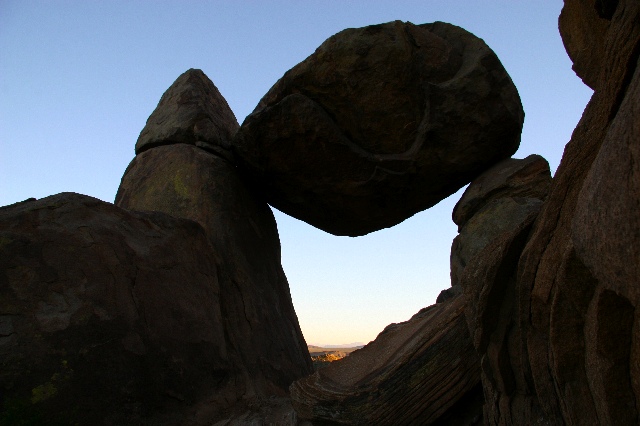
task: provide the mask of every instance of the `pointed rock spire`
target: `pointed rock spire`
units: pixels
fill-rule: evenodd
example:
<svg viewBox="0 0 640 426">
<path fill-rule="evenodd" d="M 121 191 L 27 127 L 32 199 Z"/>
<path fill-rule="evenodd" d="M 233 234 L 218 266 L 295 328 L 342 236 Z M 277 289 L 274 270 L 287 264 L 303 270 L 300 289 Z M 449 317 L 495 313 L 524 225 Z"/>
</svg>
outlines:
<svg viewBox="0 0 640 426">
<path fill-rule="evenodd" d="M 239 126 L 237 121 L 227 102 L 212 82 L 200 69 L 189 69 L 179 77 L 167 90 L 161 98 L 157 107 L 150 116 L 137 141 L 135 148 L 136 154 L 156 146 L 183 143 L 196 145 L 206 149 L 214 149 L 218 147 L 226 148 Z"/>
</svg>

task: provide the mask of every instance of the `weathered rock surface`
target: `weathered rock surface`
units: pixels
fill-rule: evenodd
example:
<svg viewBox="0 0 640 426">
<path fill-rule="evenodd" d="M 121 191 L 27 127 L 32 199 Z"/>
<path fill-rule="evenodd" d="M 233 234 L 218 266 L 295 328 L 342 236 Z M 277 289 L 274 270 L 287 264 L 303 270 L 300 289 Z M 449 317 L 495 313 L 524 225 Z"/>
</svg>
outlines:
<svg viewBox="0 0 640 426">
<path fill-rule="evenodd" d="M 441 22 L 419 25 L 398 21 L 356 29 L 347 29 L 329 38 L 310 57 L 287 72 L 262 99 L 252 114 L 246 118 L 232 144 L 244 170 L 257 183 L 271 205 L 332 234 L 357 236 L 394 225 L 450 195 L 495 163 L 512 155 L 518 147 L 524 114 L 516 88 L 496 56 L 484 42 L 461 28 Z"/>
<path fill-rule="evenodd" d="M 471 425 L 479 423 L 481 413 L 482 397 L 479 387 L 479 368 L 477 355 L 470 341 L 463 312 L 465 304 L 461 296 L 449 301 L 423 309 L 407 322 L 389 325 L 373 342 L 307 377 L 293 383 L 290 389 L 293 405 L 301 419 L 311 420 L 313 424 L 393 425 L 403 424 L 430 424 L 439 420 L 449 424 Z M 460 412 L 455 405 L 462 399 L 465 403 L 465 410 Z"/>
<path fill-rule="evenodd" d="M 136 155 L 155 146 L 179 143 L 193 144 L 218 153 L 222 147 L 228 149 L 230 142 L 239 126 L 235 117 L 224 98 L 212 82 L 200 69 L 189 69 L 178 78 L 162 96 L 157 107 L 148 119 L 146 124 L 141 132 L 135 147 Z"/>
<path fill-rule="evenodd" d="M 154 148 L 137 155 L 126 171 L 116 198 L 116 205 L 132 210 L 157 211 L 194 220 L 202 225 L 213 246 L 221 290 L 223 320 L 227 337 L 246 374 L 248 396 L 261 396 L 284 393 L 292 381 L 311 372 L 311 362 L 292 303 L 287 280 L 280 262 L 280 246 L 276 222 L 268 205 L 259 199 L 238 176 L 236 168 L 224 159 L 191 145 L 179 144 Z"/>
<path fill-rule="evenodd" d="M 522 160 L 514 159 L 504 160 L 485 172 L 471 183 L 453 210 L 453 221 L 459 225 L 459 235 L 453 240 L 450 262 L 452 287 L 459 285 L 460 278 L 467 264 L 485 247 L 502 234 L 517 228 L 533 213 L 537 214 L 548 192 L 552 180 L 547 160 L 537 155 L 532 155 Z"/>
<path fill-rule="evenodd" d="M 210 242 L 201 226 L 194 222 L 158 213 L 130 212 L 90 197 L 71 193 L 64 193 L 42 199 L 0 208 L 0 389 L 3 424 L 122 424 L 177 424 L 197 417 L 195 407 L 204 402 L 221 410 L 242 396 L 242 389 L 235 384 L 240 373 L 233 364 L 223 326 L 218 271 Z"/>
<path fill-rule="evenodd" d="M 504 235 L 486 248 L 467 265 L 462 277 L 465 296 L 472 295 L 466 311 L 475 344 L 482 356 L 485 424 L 596 424 L 636 425 L 640 419 L 640 336 L 637 325 L 640 321 L 638 278 L 640 271 L 640 222 L 637 214 L 640 203 L 640 128 L 638 124 L 640 109 L 640 3 L 632 0 L 606 1 L 566 0 L 560 21 L 560 31 L 577 73 L 595 91 L 568 145 L 552 183 L 549 195 L 529 233 L 525 221 L 520 231 Z M 523 245 L 523 251 L 514 271 L 515 255 Z"/>
<path fill-rule="evenodd" d="M 464 227 L 468 220 L 486 205 L 495 200 L 503 198 L 528 198 L 544 200 L 548 194 L 551 183 L 550 169 L 548 163 L 543 157 L 534 154 L 522 159 L 511 158 L 502 161 L 483 173 L 470 184 L 454 208 L 452 216 L 453 220 L 459 227 L 459 231 Z"/>
</svg>

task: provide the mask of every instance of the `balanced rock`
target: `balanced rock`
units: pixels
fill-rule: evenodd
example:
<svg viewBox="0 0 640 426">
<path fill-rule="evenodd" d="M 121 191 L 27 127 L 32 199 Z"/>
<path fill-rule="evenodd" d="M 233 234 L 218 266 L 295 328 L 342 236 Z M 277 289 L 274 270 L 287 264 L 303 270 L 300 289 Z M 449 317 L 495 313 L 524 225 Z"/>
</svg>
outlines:
<svg viewBox="0 0 640 426">
<path fill-rule="evenodd" d="M 238 128 L 237 120 L 224 98 L 212 82 L 200 69 L 189 69 L 178 78 L 162 96 L 157 107 L 150 116 L 138 139 L 135 148 L 136 155 L 155 146 L 179 143 L 193 144 L 209 150 L 219 151 L 219 147 L 228 148 L 231 140 Z"/>
<path fill-rule="evenodd" d="M 469 425 L 480 424 L 483 397 L 479 384 L 480 368 L 476 352 L 471 343 L 464 315 L 465 302 L 461 296 L 449 301 L 423 309 L 406 322 L 390 325 L 372 342 L 346 357 L 318 370 L 312 375 L 294 382 L 290 388 L 293 405 L 300 418 L 309 420 L 314 424 L 376 425 L 423 424 L 452 424 Z"/>
<path fill-rule="evenodd" d="M 243 395 L 244 390 L 235 385 L 242 373 L 233 365 L 230 347 L 225 338 L 218 271 L 212 247 L 202 227 L 192 221 L 174 218 L 165 214 L 131 212 L 90 197 L 71 193 L 63 193 L 42 199 L 0 208 L 0 390 L 3 424 L 75 424 L 88 425 L 179 424 L 198 415 L 196 407 L 204 403 L 220 411 Z"/>
<path fill-rule="evenodd" d="M 345 30 L 329 38 L 308 58 L 287 72 L 262 99 L 252 114 L 245 119 L 232 144 L 241 167 L 257 184 L 269 203 L 284 212 L 333 234 L 356 236 L 394 225 L 444 199 L 497 162 L 511 156 L 518 148 L 524 115 L 516 88 L 493 51 L 480 39 L 458 27 L 441 22 L 419 25 L 397 21 L 363 28 Z"/>
</svg>

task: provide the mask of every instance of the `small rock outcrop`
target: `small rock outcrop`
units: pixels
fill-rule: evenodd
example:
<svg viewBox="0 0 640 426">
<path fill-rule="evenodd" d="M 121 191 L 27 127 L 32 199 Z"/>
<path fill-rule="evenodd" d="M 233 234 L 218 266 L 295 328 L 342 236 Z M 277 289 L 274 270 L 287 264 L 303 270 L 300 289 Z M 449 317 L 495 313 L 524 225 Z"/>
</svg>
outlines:
<svg viewBox="0 0 640 426">
<path fill-rule="evenodd" d="M 4 424 L 139 424 L 145 421 L 157 424 L 178 424 L 182 418 L 195 418 L 194 407 L 206 402 L 220 412 L 242 396 L 236 383 L 240 373 L 234 366 L 231 354 L 233 349 L 225 339 L 218 270 L 209 238 L 197 223 L 160 213 L 140 213 L 128 211 L 90 197 L 72 193 L 63 193 L 42 199 L 0 208 L 0 343 L 2 406 L 1 418 Z"/>
<path fill-rule="evenodd" d="M 262 99 L 252 114 L 245 119 L 233 142 L 233 147 L 243 169 L 258 185 L 269 203 L 284 212 L 333 234 L 357 236 L 394 225 L 444 199 L 495 163 L 512 155 L 518 148 L 524 115 L 516 88 L 493 51 L 480 39 L 458 27 L 441 22 L 419 25 L 397 21 L 363 28 L 345 30 L 329 38 L 308 58 L 287 72 Z"/>
<path fill-rule="evenodd" d="M 198 222 L 205 229 L 214 250 L 222 301 L 221 309 L 226 337 L 237 365 L 243 372 L 245 398 L 284 394 L 292 381 L 312 372 L 312 365 L 293 306 L 286 277 L 281 267 L 279 239 L 276 222 L 270 209 L 239 175 L 224 144 L 229 142 L 214 132 L 205 150 L 196 145 L 200 136 L 191 132 L 194 117 L 225 117 L 229 122 L 217 121 L 219 128 L 232 129 L 238 126 L 232 113 L 211 81 L 200 70 L 189 70 L 177 79 L 164 95 L 140 137 L 139 142 L 152 133 L 162 134 L 149 125 L 154 117 L 182 109 L 184 100 L 197 99 L 197 103 L 188 103 L 184 122 L 179 122 L 180 114 L 172 118 L 172 134 L 184 135 L 178 144 L 174 139 L 156 139 L 160 145 L 141 152 L 132 161 L 124 174 L 115 202 L 121 208 L 143 211 L 159 211 Z M 203 104 L 207 109 L 198 113 Z"/>
<path fill-rule="evenodd" d="M 466 266 L 474 256 L 501 234 L 518 227 L 533 213 L 537 214 L 548 193 L 551 182 L 549 165 L 545 159 L 537 155 L 532 155 L 522 160 L 514 159 L 504 160 L 485 172 L 471 183 L 453 210 L 453 221 L 458 225 L 459 234 L 453 241 L 451 252 L 451 279 L 452 287 L 459 285 L 460 278 Z"/>
<path fill-rule="evenodd" d="M 309 420 L 314 424 L 382 425 L 414 424 L 431 424 L 440 421 L 450 424 L 475 425 L 481 420 L 482 394 L 479 385 L 480 370 L 477 355 L 470 341 L 464 314 L 465 303 L 461 296 L 449 301 L 423 309 L 407 322 L 389 325 L 374 341 L 344 358 L 333 362 L 309 376 L 293 383 L 290 390 L 293 405 L 301 419 Z M 455 404 L 464 401 L 465 410 L 461 412 Z"/>
</svg>

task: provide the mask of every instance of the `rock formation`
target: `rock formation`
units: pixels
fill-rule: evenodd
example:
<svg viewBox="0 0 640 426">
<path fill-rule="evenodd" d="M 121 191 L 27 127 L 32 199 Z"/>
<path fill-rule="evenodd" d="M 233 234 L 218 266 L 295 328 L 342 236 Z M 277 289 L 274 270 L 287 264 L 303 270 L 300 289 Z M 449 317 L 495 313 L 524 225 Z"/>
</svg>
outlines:
<svg viewBox="0 0 640 426">
<path fill-rule="evenodd" d="M 524 115 L 517 90 L 496 56 L 482 40 L 458 27 L 444 23 L 418 25 L 396 22 L 343 31 L 329 38 L 308 58 L 287 72 L 262 99 L 252 114 L 246 118 L 233 142 L 233 148 L 247 174 L 257 183 L 270 204 L 284 212 L 333 234 L 357 236 L 394 225 L 444 199 L 498 161 L 511 156 L 518 148 Z"/>
<path fill-rule="evenodd" d="M 162 96 L 157 109 L 151 115 L 136 146 L 149 146 L 145 141 L 155 134 L 155 146 L 138 154 L 126 170 L 115 200 L 116 205 L 130 210 L 161 211 L 175 216 L 194 220 L 202 225 L 213 246 L 220 284 L 222 302 L 221 307 L 226 336 L 244 374 L 246 396 L 283 395 L 292 381 L 311 372 L 311 362 L 292 303 L 287 280 L 280 262 L 280 246 L 276 222 L 270 209 L 238 174 L 236 168 L 229 160 L 233 157 L 226 149 L 230 129 L 238 128 L 235 117 L 211 81 L 200 70 L 188 70 Z M 201 135 L 194 131 L 193 117 L 211 117 L 208 138 L 206 142 L 206 151 L 197 146 Z M 153 118 L 171 115 L 170 132 L 165 132 L 167 122 Z M 185 121 L 179 121 L 173 111 L 184 111 Z M 177 144 L 173 135 L 184 135 Z M 197 109 L 207 107 L 200 114 Z M 167 139 L 159 138 L 167 133 Z"/>
<path fill-rule="evenodd" d="M 145 419 L 163 424 L 177 424 L 179 417 L 191 417 L 193 407 L 205 402 L 221 410 L 240 397 L 234 383 L 237 379 L 222 321 L 220 288 L 214 252 L 204 231 L 197 223 L 159 213 L 130 212 L 90 197 L 71 193 L 64 193 L 0 209 L 0 344 L 3 424 L 117 424 L 137 424 Z"/>
<path fill-rule="evenodd" d="M 477 355 L 470 341 L 464 314 L 465 303 L 461 296 L 449 301 L 423 309 L 407 322 L 390 325 L 372 342 L 341 360 L 335 361 L 306 378 L 297 381 L 290 387 L 293 405 L 301 419 L 310 419 L 315 424 L 388 425 L 411 424 L 431 424 L 439 420 L 449 424 L 475 424 L 481 417 L 482 395 L 479 386 L 479 368 Z M 465 401 L 465 411 L 461 412 L 455 404 L 461 400 Z"/>
<path fill-rule="evenodd" d="M 181 75 L 162 96 L 157 107 L 150 116 L 138 139 L 135 148 L 136 154 L 156 146 L 180 143 L 192 144 L 218 153 L 223 152 L 220 148 L 229 148 L 230 142 L 239 127 L 235 117 L 224 98 L 212 82 L 201 70 L 191 69 Z"/>
<path fill-rule="evenodd" d="M 173 425 L 322 424 L 576 425 L 589 424 L 635 425 L 640 421 L 640 215 L 640 3 L 636 0 L 565 0 L 559 28 L 575 71 L 594 92 L 551 183 L 547 163 L 540 156 L 506 160 L 517 148 L 523 115 L 515 87 L 491 50 L 480 40 L 460 28 L 442 23 L 419 25 L 398 22 L 342 31 L 278 81 L 240 128 L 222 96 L 202 72 L 190 69 L 165 93 L 138 140 L 135 157 L 126 171 L 114 205 L 69 192 L 0 208 L 0 424 L 144 424 Z M 473 180 L 452 214 L 461 231 L 452 248 L 452 289 L 406 322 L 388 326 L 372 343 L 314 373 L 281 266 L 277 227 L 265 199 L 287 212 L 335 234 L 359 235 L 392 225 L 433 204 Z"/>
<path fill-rule="evenodd" d="M 457 286 L 466 265 L 486 246 L 501 234 L 516 228 L 532 213 L 537 214 L 548 192 L 551 181 L 549 166 L 545 159 L 537 155 L 532 155 L 523 160 L 511 159 L 505 160 L 488 170 L 472 182 L 454 208 L 453 221 L 458 225 L 459 234 L 453 241 L 451 253 L 451 281 L 453 287 Z"/>
<path fill-rule="evenodd" d="M 640 66 L 640 2 L 629 0 L 595 2 L 567 0 L 560 19 L 560 30 L 568 52 L 580 77 L 594 89 L 594 93 L 566 148 L 548 198 L 533 229 L 532 234 L 519 263 L 517 288 L 523 336 L 531 371 L 524 371 L 533 387 L 532 392 L 547 418 L 559 423 L 582 424 L 597 422 L 601 424 L 637 424 L 640 419 L 640 351 L 638 278 L 640 274 L 640 223 L 638 214 L 640 203 Z M 523 413 L 515 413 L 505 405 L 491 412 L 494 418 L 523 418 Z"/>
</svg>

